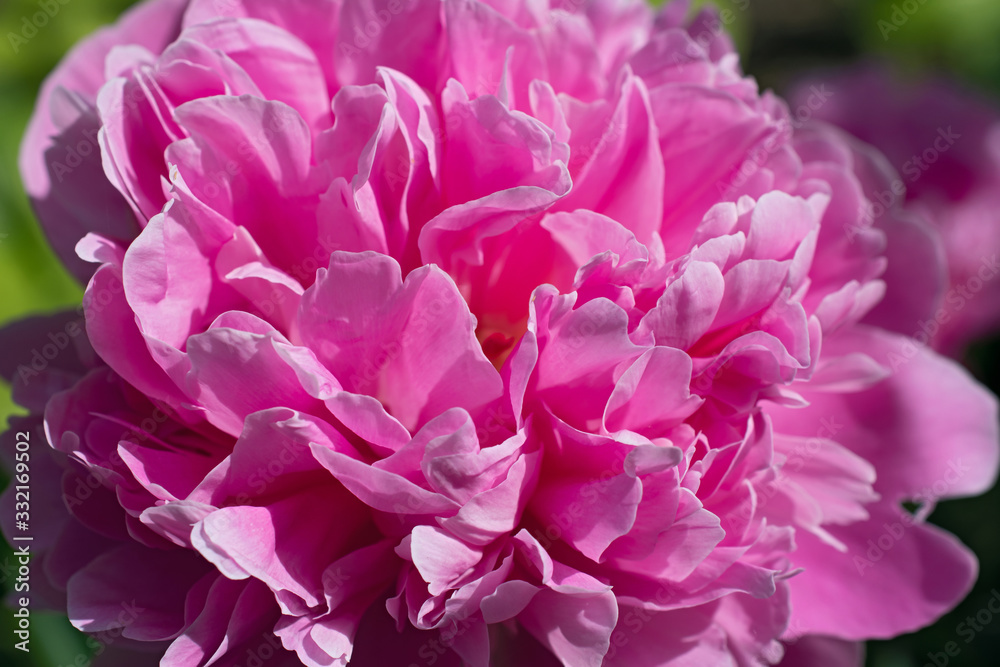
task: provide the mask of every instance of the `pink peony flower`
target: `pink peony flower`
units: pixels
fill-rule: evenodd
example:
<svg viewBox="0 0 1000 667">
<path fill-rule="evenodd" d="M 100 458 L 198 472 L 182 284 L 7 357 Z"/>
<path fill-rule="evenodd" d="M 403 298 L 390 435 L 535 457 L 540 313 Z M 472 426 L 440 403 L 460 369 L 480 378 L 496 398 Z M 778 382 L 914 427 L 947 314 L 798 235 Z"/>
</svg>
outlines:
<svg viewBox="0 0 1000 667">
<path fill-rule="evenodd" d="M 900 308 L 881 308 L 869 319 L 878 325 L 911 336 L 951 356 L 959 356 L 970 342 L 1000 331 L 1000 266 L 992 250 L 1000 246 L 1000 114 L 1000 107 L 944 79 L 905 83 L 893 77 L 886 66 L 866 64 L 802 84 L 792 94 L 793 100 L 806 98 L 810 86 L 821 85 L 831 93 L 829 101 L 818 108 L 815 117 L 838 126 L 885 152 L 890 180 L 867 193 L 873 217 L 885 216 L 887 210 L 902 209 L 924 221 L 920 233 L 888 254 L 899 267 L 883 277 Z M 916 283 L 930 298 L 912 299 L 907 295 Z"/>
<path fill-rule="evenodd" d="M 864 318 L 907 305 L 881 281 L 896 249 L 924 229 L 903 212 L 872 221 L 865 194 L 888 178 L 879 153 L 827 127 L 794 130 L 786 105 L 745 77 L 718 20 L 708 12 L 687 23 L 685 2 L 655 13 L 639 1 L 540 2 L 152 1 L 79 47 L 47 82 L 22 150 L 23 176 L 46 228 L 78 275 L 89 278 L 81 352 L 40 369 L 25 363 L 37 337 L 65 320 L 27 322 L 4 331 L 5 374 L 34 416 L 14 428 L 43 428 L 53 457 L 43 470 L 64 491 L 40 548 L 53 599 L 82 631 L 117 632 L 165 666 L 262 664 L 345 665 L 813 665 L 818 652 L 833 665 L 858 665 L 862 639 L 890 637 L 929 624 L 964 597 L 976 575 L 976 558 L 956 539 L 924 521 L 937 499 L 981 493 L 996 479 L 997 401 L 956 364 Z M 122 604 L 132 601 L 143 611 L 123 617 Z"/>
</svg>

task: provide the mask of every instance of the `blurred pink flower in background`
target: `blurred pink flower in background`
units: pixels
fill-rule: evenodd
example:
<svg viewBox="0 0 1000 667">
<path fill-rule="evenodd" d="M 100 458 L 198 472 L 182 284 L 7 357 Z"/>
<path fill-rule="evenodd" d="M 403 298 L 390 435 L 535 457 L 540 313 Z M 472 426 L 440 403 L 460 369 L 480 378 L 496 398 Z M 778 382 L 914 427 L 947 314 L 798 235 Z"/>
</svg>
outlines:
<svg viewBox="0 0 1000 667">
<path fill-rule="evenodd" d="M 827 126 L 798 128 L 785 104 L 745 76 L 717 17 L 675 2 L 657 13 L 637 0 L 575 2 L 154 0 L 79 46 L 47 81 L 20 155 L 25 184 L 56 251 L 87 284 L 85 333 L 53 363 L 31 366 L 34 341 L 71 325 L 70 316 L 23 322 L 0 333 L 4 373 L 33 415 L 13 427 L 44 430 L 53 458 L 43 472 L 63 494 L 38 545 L 52 603 L 85 632 L 117 631 L 161 665 L 347 665 L 819 665 L 858 665 L 861 641 L 909 632 L 932 622 L 966 595 L 977 573 L 975 557 L 955 538 L 923 521 L 938 498 L 979 494 L 993 484 L 997 467 L 997 401 L 959 366 L 878 322 L 883 313 L 924 312 L 944 288 L 944 275 L 928 271 L 922 289 L 899 295 L 880 278 L 906 273 L 891 261 L 899 248 L 942 253 L 925 223 L 901 210 L 873 218 L 869 194 L 892 183 L 879 152 Z M 122 604 L 133 600 L 143 611 L 123 618 Z"/>
<path fill-rule="evenodd" d="M 868 63 L 824 75 L 816 74 L 799 84 L 790 96 L 793 104 L 807 99 L 813 86 L 821 85 L 831 93 L 829 102 L 817 110 L 815 118 L 834 124 L 883 152 L 891 175 L 885 189 L 866 192 L 872 204 L 872 214 L 877 217 L 893 207 L 920 218 L 925 227 L 920 249 L 909 248 L 907 253 L 899 252 L 898 264 L 912 264 L 915 270 L 904 274 L 891 272 L 886 278 L 890 294 L 899 292 L 898 300 L 906 300 L 915 283 L 926 286 L 932 276 L 938 290 L 934 297 L 910 306 L 905 313 L 886 311 L 877 323 L 930 344 L 948 355 L 959 356 L 970 342 L 996 333 L 1000 327 L 1000 264 L 996 251 L 1000 246 L 1000 106 L 944 78 L 910 82 L 895 76 L 888 66 Z M 935 272 L 947 275 L 947 282 L 937 282 Z"/>
</svg>

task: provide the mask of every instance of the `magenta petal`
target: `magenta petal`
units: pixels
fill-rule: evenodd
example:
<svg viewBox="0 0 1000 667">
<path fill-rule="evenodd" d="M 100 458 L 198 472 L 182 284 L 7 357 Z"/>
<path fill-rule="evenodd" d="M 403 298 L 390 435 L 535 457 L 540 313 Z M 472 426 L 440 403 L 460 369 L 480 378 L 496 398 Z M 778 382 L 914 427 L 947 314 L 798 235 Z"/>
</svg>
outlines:
<svg viewBox="0 0 1000 667">
<path fill-rule="evenodd" d="M 19 164 L 22 179 L 42 224 L 61 258 L 79 279 L 84 280 L 93 273 L 93 269 L 75 258 L 74 248 L 78 240 L 91 231 L 127 242 L 140 230 L 135 217 L 125 200 L 103 176 L 97 134 L 99 127 L 95 109 L 97 93 L 105 82 L 104 61 L 111 49 L 122 43 L 137 44 L 157 52 L 177 35 L 186 0 L 157 0 L 142 3 L 124 15 L 118 23 L 97 33 L 74 48 L 55 71 L 46 79 L 20 149 Z M 82 141 L 86 148 L 79 150 Z"/>
<path fill-rule="evenodd" d="M 237 226 L 244 226 L 260 244 L 267 246 L 269 260 L 291 274 L 301 271 L 306 258 L 312 258 L 318 243 L 315 213 L 323 187 L 311 166 L 312 140 L 310 129 L 298 111 L 285 104 L 244 95 L 240 97 L 219 96 L 193 100 L 178 107 L 175 113 L 178 123 L 192 137 L 170 145 L 166 158 L 177 168 L 171 179 L 182 181 L 203 202 Z M 293 208 L 301 221 L 278 232 L 273 220 L 285 218 Z"/>
<path fill-rule="evenodd" d="M 281 405 L 306 411 L 316 410 L 320 403 L 303 388 L 296 372 L 279 353 L 278 348 L 281 344 L 278 334 L 262 335 L 225 328 L 215 328 L 188 339 L 187 352 L 192 367 L 186 378 L 186 387 L 192 399 L 206 410 L 206 417 L 221 430 L 237 435 L 242 431 L 244 417 L 253 412 Z M 252 368 L 258 383 L 251 385 L 243 385 L 240 392 L 230 392 L 239 383 L 238 378 Z"/>
<path fill-rule="evenodd" d="M 87 332 L 94 349 L 109 366 L 117 370 L 123 378 L 149 397 L 176 405 L 181 403 L 180 393 L 165 371 L 154 359 L 125 297 L 120 267 L 105 264 L 94 274 L 84 298 L 84 307 L 87 317 Z"/>
<path fill-rule="evenodd" d="M 526 493 L 535 484 L 539 455 L 535 453 L 519 456 L 506 471 L 506 477 L 495 486 L 471 498 L 455 516 L 440 521 L 441 525 L 471 544 L 485 544 L 516 528 L 527 500 Z M 520 447 L 523 443 L 523 434 L 511 438 L 507 444 Z"/>
<path fill-rule="evenodd" d="M 128 298 L 144 333 L 168 344 L 179 348 L 196 327 L 207 309 L 210 293 L 203 286 L 211 284 L 213 277 L 209 259 L 204 255 L 191 235 L 168 208 L 163 214 L 153 217 L 140 235 L 130 246 L 125 256 L 122 269 Z"/>
<path fill-rule="evenodd" d="M 127 78 L 121 77 L 112 80 L 102 88 L 97 98 L 97 106 L 103 123 L 100 138 L 104 169 L 107 177 L 130 203 L 139 221 L 143 222 L 151 218 L 161 210 L 165 202 L 161 178 L 168 173 L 163 154 L 177 133 L 161 121 L 162 113 L 160 109 L 166 104 L 163 93 L 152 79 L 145 74 L 151 62 L 135 62 L 137 72 Z M 144 60 L 152 60 L 152 54 L 145 54 Z"/>
<path fill-rule="evenodd" d="M 572 133 L 570 163 L 574 177 L 574 191 L 559 205 L 567 210 L 580 209 L 595 211 L 618 221 L 642 243 L 648 243 L 664 215 L 664 191 L 667 186 L 664 162 L 648 90 L 639 77 L 625 75 L 616 86 L 619 90 L 611 113 L 602 113 L 605 102 L 598 105 L 597 113 L 571 113 L 567 119 Z"/>
<path fill-rule="evenodd" d="M 923 322 L 933 321 L 937 312 L 944 304 L 947 285 L 947 261 L 944 255 L 945 250 L 936 230 L 916 217 L 897 214 L 881 222 L 880 226 L 888 236 L 887 257 L 888 263 L 886 272 L 881 278 L 886 284 L 886 297 L 865 317 L 865 322 L 900 334 L 913 336 L 919 333 Z"/>
<path fill-rule="evenodd" d="M 375 396 L 404 425 L 414 430 L 444 409 L 460 406 L 475 414 L 501 395 L 503 381 L 483 353 L 474 334 L 475 323 L 450 277 L 434 267 L 420 268 L 401 281 L 399 267 L 392 259 L 372 253 L 353 254 L 337 252 L 332 257 L 329 272 L 321 272 L 315 285 L 304 295 L 299 319 L 302 338 L 316 351 L 349 391 Z M 335 319 L 324 313 L 340 313 Z"/>
<path fill-rule="evenodd" d="M 604 663 L 610 667 L 657 667 L 667 661 L 672 665 L 683 667 L 700 667 L 704 665 L 718 665 L 722 667 L 736 667 L 736 663 L 727 650 L 725 633 L 711 623 L 714 605 L 706 605 L 689 610 L 657 613 L 635 608 L 622 608 L 620 624 L 612 638 L 612 644 Z"/>
<path fill-rule="evenodd" d="M 539 319 L 548 319 L 539 324 L 539 331 L 546 331 L 545 347 L 538 358 L 536 390 L 557 415 L 574 425 L 602 418 L 618 366 L 627 364 L 639 357 L 643 350 L 630 341 L 627 331 L 627 315 L 620 307 L 605 299 L 597 299 L 569 312 L 539 312 Z M 552 305 L 562 310 L 569 301 L 552 299 Z M 536 295 L 536 306 L 548 302 Z M 565 362 L 573 358 L 572 365 Z"/>
<path fill-rule="evenodd" d="M 584 209 L 567 212 L 558 212 L 547 215 L 541 223 L 565 249 L 578 267 L 583 267 L 594 257 L 610 250 L 619 255 L 621 264 L 634 260 L 645 260 L 647 256 L 646 249 L 636 239 L 634 235 L 629 229 L 613 219 Z"/>
<path fill-rule="evenodd" d="M 363 84 L 373 80 L 376 67 L 387 67 L 403 72 L 425 87 L 432 88 L 437 84 L 441 64 L 436 56 L 438 40 L 442 37 L 442 9 L 438 3 L 401 3 L 390 7 L 371 0 L 360 0 L 356 2 L 340 3 L 339 27 L 340 33 L 334 62 L 339 79 L 348 84 Z M 366 31 L 373 16 L 379 16 L 385 27 L 373 36 Z"/>
<path fill-rule="evenodd" d="M 375 602 L 362 616 L 355 642 L 356 646 L 352 658 L 352 667 L 382 667 L 395 664 L 406 665 L 413 663 L 419 664 L 430 655 L 435 656 L 435 667 L 464 667 L 462 659 L 452 650 L 442 643 L 440 633 L 436 631 L 419 631 L 407 623 L 402 629 L 398 628 L 382 602 Z M 433 641 L 443 650 L 427 649 Z M 420 649 L 424 649 L 424 658 L 419 655 Z"/>
<path fill-rule="evenodd" d="M 336 486 L 330 489 L 315 487 L 286 500 L 280 500 L 265 507 L 234 507 L 218 510 L 204 519 L 192 535 L 193 545 L 230 578 L 245 578 L 251 575 L 267 584 L 284 604 L 289 605 L 289 593 L 310 608 L 321 600 L 321 576 L 331 557 L 350 536 L 350 521 L 344 533 L 318 534 L 311 528 L 307 510 L 312 505 L 334 507 L 341 505 L 342 493 L 338 494 Z"/>
<path fill-rule="evenodd" d="M 295 36 L 272 23 L 259 20 L 227 20 L 223 19 L 191 26 L 184 31 L 182 37 L 224 53 L 243 69 L 256 84 L 264 98 L 285 103 L 299 112 L 310 126 L 317 129 L 328 127 L 331 121 L 329 104 L 325 78 L 314 53 Z"/>
<path fill-rule="evenodd" d="M 608 652 L 611 635 L 617 621 L 618 607 L 614 595 L 610 592 L 587 596 L 562 595 L 550 590 L 541 590 L 518 618 L 528 631 L 565 664 L 595 664 Z"/>
<path fill-rule="evenodd" d="M 894 371 L 892 376 L 864 392 L 851 394 L 811 393 L 808 397 L 813 405 L 803 411 L 779 411 L 775 424 L 779 429 L 809 437 L 815 436 L 819 418 L 825 418 L 837 430 L 832 436 L 875 465 L 877 472 L 876 491 L 893 500 L 911 499 L 927 503 L 937 498 L 978 494 L 989 488 L 995 482 L 1000 454 L 996 398 L 973 381 L 967 372 L 956 364 L 905 338 L 866 327 L 857 327 L 833 337 L 825 347 L 834 355 L 838 349 L 865 349 L 882 367 Z M 936 411 L 925 410 L 926 405 L 936 405 Z M 949 414 L 948 420 L 940 420 L 939 414 Z"/>
<path fill-rule="evenodd" d="M 533 511 L 543 517 L 560 517 L 563 508 L 583 507 L 582 516 L 560 531 L 561 539 L 565 540 L 582 554 L 595 561 L 600 561 L 607 548 L 617 539 L 628 533 L 635 523 L 637 508 L 642 497 L 642 485 L 636 478 L 625 475 L 619 475 L 602 484 L 589 484 L 569 480 L 563 484 L 548 483 L 544 492 L 535 496 Z"/>
<path fill-rule="evenodd" d="M 660 148 L 664 158 L 666 182 L 665 199 L 664 243 L 669 250 L 684 248 L 695 227 L 720 194 L 726 194 L 749 149 L 759 142 L 763 142 L 773 130 L 768 125 L 768 120 L 752 110 L 741 101 L 726 93 L 693 86 L 662 86 L 649 91 L 660 138 Z"/>
<path fill-rule="evenodd" d="M 144 641 L 173 639 L 184 626 L 184 600 L 188 589 L 211 567 L 196 554 L 186 550 L 151 550 L 132 544 L 126 544 L 97 558 L 71 578 L 67 585 L 69 617 L 76 627 L 92 632 L 121 628 L 123 636 Z"/>
<path fill-rule="evenodd" d="M 691 396 L 689 389 L 692 367 L 691 359 L 682 351 L 667 347 L 656 347 L 646 352 L 621 376 L 608 402 L 605 413 L 605 426 L 610 431 L 625 429 L 645 433 L 650 437 L 654 437 L 669 428 L 678 424 L 695 412 L 702 402 L 699 397 Z M 675 394 L 667 394 L 663 387 L 675 388 Z"/>
<path fill-rule="evenodd" d="M 798 533 L 794 563 L 812 574 L 792 578 L 789 583 L 796 622 L 789 635 L 822 634 L 849 640 L 889 637 L 909 632 L 933 622 L 956 605 L 969 591 L 977 575 L 978 567 L 974 555 L 951 535 L 933 526 L 919 523 L 909 515 L 883 505 L 871 509 L 871 519 L 844 527 L 829 527 L 829 532 L 846 546 L 847 551 L 842 553 L 807 533 Z"/>
<path fill-rule="evenodd" d="M 817 635 L 807 635 L 785 644 L 785 654 L 779 665 L 783 667 L 861 667 L 864 663 L 864 647 L 862 643 L 848 641 Z"/>
<path fill-rule="evenodd" d="M 669 283 L 656 305 L 643 320 L 643 326 L 652 331 L 658 344 L 686 350 L 706 333 L 719 312 L 725 289 L 725 280 L 718 266 L 710 262 L 694 261 L 689 264 L 678 278 Z"/>
<path fill-rule="evenodd" d="M 265 586 L 258 581 L 236 582 L 217 574 L 210 578 L 211 583 L 202 606 L 193 610 L 197 615 L 180 636 L 173 641 L 163 656 L 161 664 L 167 667 L 183 667 L 195 664 L 215 665 L 228 651 L 236 649 L 245 643 L 259 638 L 261 634 L 270 630 L 279 613 L 272 596 Z"/>
<path fill-rule="evenodd" d="M 428 590 L 431 595 L 438 595 L 451 588 L 479 562 L 482 556 L 482 552 L 467 546 L 460 540 L 450 535 L 446 531 L 428 526 L 418 526 L 413 530 L 410 545 L 410 556 L 417 569 L 428 584 Z"/>
<path fill-rule="evenodd" d="M 349 490 L 364 503 L 375 509 L 396 514 L 449 514 L 459 508 L 456 503 L 443 496 L 425 490 L 397 475 L 383 471 L 341 454 L 322 447 L 314 446 L 313 453 L 317 460 L 326 468 Z"/>
</svg>

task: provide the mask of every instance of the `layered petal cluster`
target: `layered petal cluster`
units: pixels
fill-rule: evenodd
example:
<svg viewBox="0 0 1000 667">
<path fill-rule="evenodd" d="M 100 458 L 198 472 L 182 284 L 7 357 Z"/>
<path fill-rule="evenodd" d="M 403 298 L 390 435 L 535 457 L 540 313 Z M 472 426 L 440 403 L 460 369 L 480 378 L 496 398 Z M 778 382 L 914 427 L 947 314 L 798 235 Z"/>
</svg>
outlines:
<svg viewBox="0 0 1000 667">
<path fill-rule="evenodd" d="M 892 178 L 866 194 L 871 201 L 871 217 L 906 215 L 922 220 L 921 229 L 889 253 L 899 267 L 884 276 L 890 292 L 898 292 L 899 309 L 884 308 L 872 318 L 874 323 L 926 342 L 949 356 L 960 356 L 970 342 L 995 334 L 1000 326 L 1000 265 L 994 251 L 1000 244 L 1000 187 L 1000 107 L 946 79 L 906 82 L 894 77 L 889 67 L 880 64 L 865 64 L 805 81 L 790 94 L 793 101 L 806 98 L 817 85 L 829 93 L 829 99 L 816 109 L 816 118 L 839 127 L 884 152 Z M 915 287 L 928 295 L 918 301 L 907 295 Z"/>
<path fill-rule="evenodd" d="M 908 632 L 931 622 L 961 600 L 976 576 L 976 558 L 954 538 L 924 522 L 937 499 L 981 493 L 994 482 L 998 453 L 997 401 L 954 363 L 877 323 L 880 311 L 923 308 L 938 284 L 903 295 L 885 289 L 896 258 L 924 228 L 905 212 L 873 218 L 869 193 L 892 176 L 879 153 L 831 127 L 794 128 L 787 105 L 745 77 L 718 18 L 676 2 L 657 12 L 637 1 L 575 1 L 151 0 L 77 48 L 47 82 L 21 153 L 25 182 L 58 252 L 87 284 L 81 351 L 43 369 L 30 365 L 32 338 L 63 320 L 30 322 L 7 330 L 5 374 L 44 433 L 66 506 L 52 508 L 52 539 L 41 546 L 54 606 L 66 605 L 74 625 L 91 633 L 116 630 L 167 666 L 260 664 L 544 666 L 807 665 L 819 651 L 856 666 L 859 640 Z M 122 617 L 121 602 L 135 599 L 144 613 Z M 924 408 L 946 406 L 947 422 Z"/>
</svg>

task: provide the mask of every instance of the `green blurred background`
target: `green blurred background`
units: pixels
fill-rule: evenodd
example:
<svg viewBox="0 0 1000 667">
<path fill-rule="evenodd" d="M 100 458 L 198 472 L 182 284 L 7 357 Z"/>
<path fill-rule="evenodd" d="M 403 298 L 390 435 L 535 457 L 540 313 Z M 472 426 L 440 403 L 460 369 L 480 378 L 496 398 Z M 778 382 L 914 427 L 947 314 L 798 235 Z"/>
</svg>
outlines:
<svg viewBox="0 0 1000 667">
<path fill-rule="evenodd" d="M 1000 97 L 1000 0 L 906 0 L 910 7 L 919 7 L 899 29 L 884 36 L 879 24 L 905 3 L 898 0 L 714 0 L 720 9 L 732 11 L 734 33 L 744 58 L 744 68 L 766 87 L 781 91 L 796 74 L 809 68 L 847 62 L 870 54 L 888 58 L 909 74 L 946 72 L 994 97 Z M 111 21 L 132 3 L 128 0 L 68 0 L 33 38 L 14 47 L 9 34 L 21 35 L 23 21 L 40 10 L 33 0 L 0 0 L 0 324 L 28 314 L 49 312 L 78 304 L 82 291 L 49 252 L 23 193 L 17 170 L 17 149 L 42 79 L 75 42 L 98 27 Z M 962 651 L 947 664 L 965 666 L 1000 666 L 1000 615 L 967 645 L 955 628 L 967 617 L 985 609 L 994 589 L 1000 590 L 1000 533 L 996 519 L 1000 504 L 1000 490 L 979 498 L 945 503 L 937 508 L 930 519 L 956 534 L 980 556 L 981 579 L 964 603 L 929 629 L 889 641 L 868 644 L 868 667 L 921 667 L 934 664 L 928 653 L 941 653 L 948 642 L 956 641 Z M 12 618 L 8 610 L 0 614 L 0 664 L 4 667 L 84 667 L 86 653 L 83 639 L 61 616 L 33 613 L 31 654 L 13 650 Z M 987 340 L 970 351 L 966 364 L 995 392 L 1000 391 L 1000 343 Z M 8 546 L 0 544 L 0 589 L 7 585 L 13 562 Z M 6 386 L 0 385 L 0 424 L 15 412 Z"/>
</svg>

